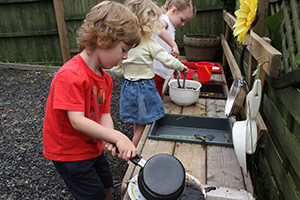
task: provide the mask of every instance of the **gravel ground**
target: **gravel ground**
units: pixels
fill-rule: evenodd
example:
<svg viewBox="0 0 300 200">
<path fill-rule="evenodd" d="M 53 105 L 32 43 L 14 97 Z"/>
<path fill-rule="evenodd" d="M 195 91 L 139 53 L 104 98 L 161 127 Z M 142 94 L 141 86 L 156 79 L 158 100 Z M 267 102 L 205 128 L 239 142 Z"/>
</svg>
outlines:
<svg viewBox="0 0 300 200">
<path fill-rule="evenodd" d="M 45 107 L 50 86 L 54 73 L 50 73 L 46 71 L 29 71 L 14 69 L 8 69 L 0 68 L 0 133 L 1 131 L 0 140 L 0 199 L 10 200 L 31 199 L 46 200 L 73 199 L 70 193 L 54 167 L 51 161 L 44 158 L 42 151 L 42 138 L 43 120 L 45 111 Z M 119 94 L 121 82 L 120 78 L 113 77 L 114 85 L 114 89 L 112 95 L 112 109 L 111 114 L 115 124 L 115 129 L 119 130 L 126 134 L 130 139 L 132 136 L 132 125 L 119 122 Z M 114 177 L 113 199 L 120 200 L 120 185 L 128 165 L 125 161 L 109 155 L 106 157 L 110 163 Z"/>
</svg>

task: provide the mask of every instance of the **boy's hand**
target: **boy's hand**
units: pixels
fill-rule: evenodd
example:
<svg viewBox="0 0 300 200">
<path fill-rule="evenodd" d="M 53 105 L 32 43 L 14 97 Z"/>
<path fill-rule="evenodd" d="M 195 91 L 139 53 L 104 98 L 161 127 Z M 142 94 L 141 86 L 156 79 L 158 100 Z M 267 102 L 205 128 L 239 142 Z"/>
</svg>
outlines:
<svg viewBox="0 0 300 200">
<path fill-rule="evenodd" d="M 131 158 L 134 158 L 136 155 L 136 148 L 134 144 L 130 141 L 128 137 L 124 135 L 125 136 L 121 139 L 117 141 L 116 146 L 118 148 L 119 154 L 118 152 L 118 157 L 127 161 Z"/>
<path fill-rule="evenodd" d="M 115 156 L 117 151 L 116 146 L 113 144 L 109 142 L 105 141 L 103 141 L 103 145 L 102 145 L 104 150 L 108 153 L 112 155 L 113 156 Z"/>
</svg>

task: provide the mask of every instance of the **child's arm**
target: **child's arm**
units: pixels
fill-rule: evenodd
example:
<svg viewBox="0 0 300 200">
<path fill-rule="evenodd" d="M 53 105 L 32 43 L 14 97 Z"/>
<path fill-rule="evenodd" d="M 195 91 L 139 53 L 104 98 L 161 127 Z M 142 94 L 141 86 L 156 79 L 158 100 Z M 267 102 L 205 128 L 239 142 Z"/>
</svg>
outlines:
<svg viewBox="0 0 300 200">
<path fill-rule="evenodd" d="M 164 30 L 159 34 L 159 37 L 167 43 L 172 49 L 171 55 L 175 56 L 173 57 L 178 57 L 179 55 L 179 51 L 178 47 L 176 43 L 172 38 L 166 29 L 162 29 Z"/>
<path fill-rule="evenodd" d="M 84 112 L 74 111 L 67 111 L 67 114 L 69 118 L 71 124 L 74 129 L 89 136 L 106 141 L 116 145 L 119 151 L 118 157 L 128 161 L 130 158 L 135 157 L 136 153 L 136 149 L 134 145 L 127 136 L 122 133 L 119 131 L 113 129 L 113 125 L 112 120 L 110 114 L 104 114 L 101 118 L 102 121 L 101 124 L 89 119 L 84 116 Z"/>
<path fill-rule="evenodd" d="M 110 71 L 119 76 L 123 76 L 124 74 L 124 70 L 122 65 L 120 64 L 117 66 L 115 66 L 109 70 L 112 70 Z"/>
<path fill-rule="evenodd" d="M 168 53 L 162 46 L 153 40 L 149 40 L 148 45 L 150 46 L 148 46 L 150 53 L 150 54 L 153 58 L 161 63 L 167 68 L 172 69 L 176 69 L 183 72 L 185 74 L 187 74 L 188 70 L 188 68 L 183 64 L 176 58 L 175 58 L 169 54 Z"/>
</svg>

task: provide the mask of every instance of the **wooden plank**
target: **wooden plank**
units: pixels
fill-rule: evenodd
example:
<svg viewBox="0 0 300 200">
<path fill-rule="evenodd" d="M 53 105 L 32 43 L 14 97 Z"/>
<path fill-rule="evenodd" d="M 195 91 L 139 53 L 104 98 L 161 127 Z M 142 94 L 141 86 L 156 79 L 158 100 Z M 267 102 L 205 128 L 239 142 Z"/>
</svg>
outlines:
<svg viewBox="0 0 300 200">
<path fill-rule="evenodd" d="M 223 48 L 224 55 L 225 55 L 231 71 L 233 78 L 240 77 L 242 76 L 241 73 L 240 69 L 231 50 L 227 42 L 222 34 L 221 35 L 221 44 Z"/>
<path fill-rule="evenodd" d="M 183 115 L 189 115 L 202 116 L 206 116 L 207 114 L 206 115 L 205 103 L 205 99 L 201 98 L 200 98 L 191 106 L 187 106 L 183 107 L 182 112 Z"/>
<path fill-rule="evenodd" d="M 230 29 L 227 23 L 225 26 L 225 35 L 224 39 L 228 42 L 229 41 Z M 226 69 L 226 63 L 227 65 L 225 54 L 223 54 L 222 59 L 222 65 L 223 69 Z"/>
<path fill-rule="evenodd" d="M 298 53 L 300 50 L 300 27 L 299 29 L 300 25 L 299 18 L 299 13 L 297 8 L 300 8 L 297 5 L 297 0 L 291 0 L 290 2 L 291 12 L 292 10 L 293 22 L 294 28 L 296 41 L 297 45 L 297 47 Z M 300 59 L 300 54 L 298 54 L 298 59 Z M 299 4 L 299 1 L 298 2 Z"/>
<path fill-rule="evenodd" d="M 175 156 L 182 162 L 186 170 L 186 172 L 190 174 L 200 181 L 202 184 L 206 183 L 206 147 L 205 145 L 195 144 L 176 142 L 175 150 L 174 155 Z M 205 108 L 205 99 L 201 98 L 199 98 L 196 103 L 191 106 L 183 107 L 182 112 L 183 115 L 193 115 L 197 116 L 206 115 Z"/>
<path fill-rule="evenodd" d="M 289 2 L 285 1 L 282 1 L 282 7 L 284 15 L 283 23 L 285 27 L 285 33 L 287 40 L 288 45 L 288 49 L 290 65 L 288 68 L 292 70 L 296 69 L 298 67 L 295 55 L 295 51 L 294 40 L 292 32 L 293 32 L 292 28 L 292 24 L 291 23 L 289 9 L 287 3 Z M 299 16 L 296 17 L 299 18 Z"/>
<path fill-rule="evenodd" d="M 245 189 L 243 179 L 242 173 L 233 148 L 232 147 L 212 146 L 208 145 L 207 148 L 207 184 L 211 184 L 217 186 L 228 187 L 232 188 Z M 213 117 L 225 117 L 225 111 L 224 113 L 226 101 L 224 100 L 206 99 L 206 109 L 208 116 Z"/>
<path fill-rule="evenodd" d="M 170 96 L 165 96 L 163 100 L 164 107 L 165 111 L 165 113 L 173 114 L 177 114 L 181 113 L 182 107 L 177 105 L 173 102 L 172 101 L 170 98 Z"/>
<path fill-rule="evenodd" d="M 264 149 L 266 153 L 265 154 L 268 160 L 273 171 L 274 176 L 276 179 L 276 181 L 280 188 L 285 198 L 286 199 L 293 200 L 297 200 L 298 198 L 297 194 L 293 187 L 293 186 L 289 180 L 288 174 L 283 167 L 279 157 L 278 156 L 275 149 L 274 150 L 274 145 L 272 142 L 272 141 L 268 135 L 266 142 L 267 140 L 266 144 L 265 149 Z"/>
<path fill-rule="evenodd" d="M 300 105 L 299 107 L 300 100 L 300 96 L 298 91 L 293 87 L 289 87 L 284 89 L 278 90 L 278 96 L 286 108 L 291 114 L 297 123 L 300 124 Z"/>
<path fill-rule="evenodd" d="M 70 47 L 68 37 L 68 35 L 66 23 L 64 19 L 64 9 L 63 0 L 53 0 L 53 1 L 55 12 L 57 23 L 61 48 L 61 51 L 64 63 L 68 61 L 71 58 L 70 53 Z"/>
<path fill-rule="evenodd" d="M 44 0 L 1 0 L 0 3 L 0 4 L 15 3 L 26 3 L 33 2 L 37 2 L 46 1 Z"/>
<path fill-rule="evenodd" d="M 25 37 L 31 37 L 36 36 L 34 37 L 42 36 L 57 35 L 58 33 L 58 31 L 56 30 L 40 30 L 38 31 L 34 31 L 18 32 L 12 32 L 4 33 L 0 33 L 0 38 L 8 38 Z"/>
<path fill-rule="evenodd" d="M 273 129 L 275 134 L 271 136 L 273 137 L 277 137 L 278 140 L 283 148 L 285 154 L 288 158 L 291 164 L 295 170 L 297 174 L 298 177 L 300 177 L 300 170 L 296 170 L 300 168 L 300 156 L 298 152 L 300 152 L 300 148 L 298 143 L 295 139 L 294 137 L 287 128 L 282 120 L 280 115 L 273 103 L 270 100 L 267 95 L 264 95 L 263 110 L 266 116 L 268 123 L 272 128 Z"/>
<path fill-rule="evenodd" d="M 216 190 L 211 190 L 211 191 L 207 193 L 207 195 L 206 199 L 209 200 L 243 200 L 241 199 L 253 200 L 255 199 L 252 194 L 245 190 L 241 189 L 237 189 L 226 187 L 216 187 Z M 207 187 L 213 186 L 211 185 L 204 185 L 205 189 Z"/>
<path fill-rule="evenodd" d="M 217 117 L 226 118 L 225 114 L 225 110 L 226 100 L 218 99 L 206 99 L 206 108 L 207 116 L 212 117 Z"/>
<path fill-rule="evenodd" d="M 134 164 L 130 162 L 130 163 L 123 178 L 121 188 L 121 200 L 124 197 L 127 190 L 127 187 L 129 182 L 133 176 L 133 173 L 138 167 Z M 137 147 L 137 153 L 140 154 L 141 154 L 143 147 L 144 149 L 145 140 L 147 139 L 147 135 L 151 127 L 151 125 L 146 125 L 139 143 Z"/>
<path fill-rule="evenodd" d="M 279 64 L 281 60 L 281 53 L 262 38 L 252 31 L 250 31 L 250 35 L 251 37 L 250 41 L 251 41 L 249 46 L 248 44 L 248 49 L 251 53 L 252 55 L 263 68 L 267 74 L 271 77 L 277 77 L 279 74 L 280 66 Z"/>
<path fill-rule="evenodd" d="M 249 45 L 249 49 L 254 58 L 258 61 L 264 69 L 267 74 L 271 77 L 276 77 L 279 75 L 279 71 L 280 65 L 279 65 L 281 57 L 281 53 L 265 41 L 258 35 L 253 31 L 251 30 L 249 35 L 248 33 L 245 40 L 245 44 L 251 44 Z M 228 24 L 231 29 L 233 30 L 233 26 L 236 20 L 236 18 L 229 13 L 225 11 L 223 11 L 223 17 L 224 21 Z M 224 46 L 222 41 L 222 43 L 223 49 L 225 54 L 225 47 L 227 52 L 229 47 L 226 47 L 225 42 L 224 43 L 224 44 Z M 226 55 L 227 59 L 229 59 L 228 55 L 227 57 Z M 224 41 L 226 41 L 225 38 Z"/>
<path fill-rule="evenodd" d="M 60 67 L 54 66 L 37 65 L 22 64 L 14 63 L 6 63 L 0 62 L 0 67 L 3 68 L 21 69 L 24 70 L 42 70 L 51 72 L 55 72 L 59 70 Z"/>
<path fill-rule="evenodd" d="M 184 166 L 185 168 L 186 173 L 190 174 L 200 181 L 203 184 L 207 183 L 206 182 L 206 149 L 205 145 L 195 144 L 188 143 L 176 142 L 176 147 L 174 152 L 174 156 L 178 158 Z"/>
<path fill-rule="evenodd" d="M 243 178 L 240 166 L 237 160 L 234 149 L 231 147 L 212 146 L 208 145 L 207 148 L 207 184 L 221 187 L 225 187 L 239 189 L 245 189 Z"/>
</svg>

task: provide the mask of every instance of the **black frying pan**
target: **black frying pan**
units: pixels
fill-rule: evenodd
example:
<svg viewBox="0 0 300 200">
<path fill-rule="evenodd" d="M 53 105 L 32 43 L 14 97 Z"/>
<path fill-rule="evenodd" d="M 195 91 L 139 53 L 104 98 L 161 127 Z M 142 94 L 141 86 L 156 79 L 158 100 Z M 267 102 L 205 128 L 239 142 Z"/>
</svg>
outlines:
<svg viewBox="0 0 300 200">
<path fill-rule="evenodd" d="M 139 154 L 138 157 L 140 161 L 136 162 L 137 157 L 131 160 L 133 163 L 142 167 L 139 172 L 138 177 L 138 186 L 140 191 L 144 197 L 148 200 L 175 200 L 179 198 L 183 194 L 185 186 L 185 171 L 183 166 L 179 160 L 173 156 L 166 154 L 158 154 L 153 156 L 145 162 L 145 161 Z M 144 165 L 140 165 L 141 160 Z"/>
<path fill-rule="evenodd" d="M 179 198 L 183 194 L 185 186 L 185 171 L 183 166 L 181 162 L 175 157 L 171 155 L 167 154 L 158 154 L 153 156 L 147 160 L 143 159 L 141 155 L 137 154 L 135 158 L 130 159 L 135 165 L 139 165 L 141 168 L 138 174 L 138 186 L 140 191 L 144 197 L 148 200 L 175 200 Z"/>
</svg>

